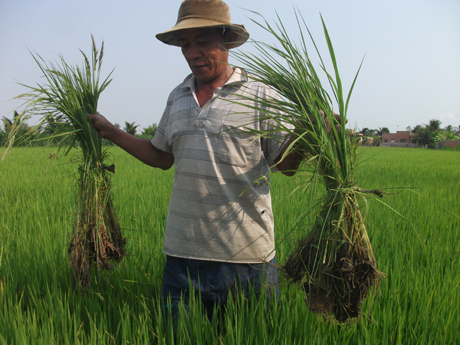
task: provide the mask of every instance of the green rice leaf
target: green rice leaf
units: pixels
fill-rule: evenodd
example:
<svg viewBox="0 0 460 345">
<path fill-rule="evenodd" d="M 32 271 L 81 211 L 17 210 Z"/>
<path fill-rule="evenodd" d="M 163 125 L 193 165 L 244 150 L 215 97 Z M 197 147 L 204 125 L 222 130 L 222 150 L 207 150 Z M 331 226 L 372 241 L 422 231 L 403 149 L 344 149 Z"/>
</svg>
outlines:
<svg viewBox="0 0 460 345">
<path fill-rule="evenodd" d="M 112 72 L 100 82 L 100 76 L 103 53 L 103 44 L 98 52 L 93 35 L 91 61 L 82 50 L 83 66 L 72 66 L 65 61 L 63 56 L 59 55 L 59 63 L 46 63 L 40 55 L 30 53 L 43 74 L 45 82 L 34 86 L 22 85 L 30 91 L 17 96 L 26 101 L 26 111 L 32 115 L 42 116 L 41 123 L 45 123 L 55 116 L 63 118 L 67 130 L 48 136 L 48 139 L 62 138 L 59 148 L 65 148 L 64 152 L 65 156 L 74 148 L 79 150 L 78 180 L 75 224 L 73 230 L 73 237 L 69 247 L 69 254 L 74 273 L 75 287 L 79 285 L 89 290 L 93 263 L 99 268 L 107 270 L 111 268 L 113 261 L 119 262 L 125 255 L 124 245 L 126 240 L 122 238 L 118 221 L 111 197 L 110 171 L 106 162 L 108 156 L 107 152 L 102 146 L 102 139 L 88 118 L 87 113 L 96 114 L 99 97 L 111 81 L 110 77 Z"/>
<path fill-rule="evenodd" d="M 318 184 L 325 186 L 325 193 L 318 202 L 322 205 L 313 223 L 299 240 L 288 260 L 280 268 L 289 283 L 298 284 L 305 290 L 310 310 L 322 313 L 340 322 L 361 316 L 361 304 L 373 285 L 379 281 L 383 275 L 376 269 L 376 263 L 364 223 L 361 204 L 367 205 L 365 193 L 359 189 L 354 175 L 357 151 L 357 138 L 351 138 L 346 128 L 348 107 L 362 62 L 355 76 L 348 94 L 344 96 L 342 83 L 332 42 L 324 20 L 321 16 L 323 31 L 333 69 L 332 74 L 328 71 L 317 45 L 301 14 L 295 12 L 301 39 L 300 44 L 294 43 L 278 15 L 276 25 L 270 25 L 265 19 L 263 23 L 253 21 L 269 33 L 277 44 L 252 41 L 258 55 L 238 51 L 233 54 L 252 79 L 267 85 L 277 91 L 281 98 L 254 99 L 250 94 L 242 97 L 242 101 L 257 100 L 267 112 L 259 121 L 271 120 L 275 127 L 266 131 L 250 130 L 253 135 L 261 137 L 273 137 L 273 133 L 280 131 L 288 132 L 292 140 L 280 160 L 286 159 L 293 151 L 305 152 L 304 164 L 310 177 L 305 179 L 305 186 L 301 190 L 312 189 L 310 195 L 315 195 Z M 320 61 L 319 67 L 332 90 L 333 98 L 328 94 L 310 56 L 305 37 L 309 37 Z M 332 99 L 336 102 L 340 114 L 337 129 Z M 312 200 L 307 200 L 306 205 L 317 204 Z M 331 123 L 331 131 L 328 130 L 327 122 Z M 303 33 L 303 28 L 308 32 L 308 36 Z"/>
</svg>

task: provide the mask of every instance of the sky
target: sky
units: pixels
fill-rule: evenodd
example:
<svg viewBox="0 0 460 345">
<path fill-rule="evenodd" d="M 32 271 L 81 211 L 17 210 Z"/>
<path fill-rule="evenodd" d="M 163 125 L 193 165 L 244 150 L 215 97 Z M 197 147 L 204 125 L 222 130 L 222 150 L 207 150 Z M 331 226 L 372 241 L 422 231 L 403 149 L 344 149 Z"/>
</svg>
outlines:
<svg viewBox="0 0 460 345">
<path fill-rule="evenodd" d="M 334 47 L 344 88 L 347 92 L 362 61 L 362 66 L 352 94 L 348 111 L 348 126 L 355 129 L 388 127 L 391 132 L 429 123 L 431 119 L 441 120 L 441 127 L 460 125 L 460 0 L 455 0 L 241 0 L 228 0 L 233 23 L 245 25 L 253 40 L 274 44 L 275 40 L 251 20 L 262 20 L 253 11 L 263 16 L 272 25 L 278 14 L 295 41 L 299 32 L 295 22 L 294 8 L 298 9 L 305 19 L 324 57 L 328 55 L 321 26 L 321 14 L 324 19 Z M 60 53 L 71 66 L 83 63 L 79 49 L 91 53 L 91 33 L 99 46 L 104 41 L 104 57 L 101 76 L 107 76 L 113 69 L 112 82 L 101 95 L 98 110 L 112 122 L 124 126 L 125 122 L 134 123 L 141 129 L 160 121 L 170 91 L 191 73 L 179 48 L 166 45 L 156 39 L 155 34 L 165 31 L 174 26 L 181 1 L 137 0 L 0 0 L 0 117 L 12 118 L 15 110 L 20 111 L 22 102 L 14 98 L 27 90 L 20 83 L 32 86 L 44 81 L 31 53 L 39 54 L 46 62 L 56 62 Z M 246 52 L 256 52 L 250 42 L 237 49 Z M 39 120 L 31 118 L 29 125 Z"/>
</svg>

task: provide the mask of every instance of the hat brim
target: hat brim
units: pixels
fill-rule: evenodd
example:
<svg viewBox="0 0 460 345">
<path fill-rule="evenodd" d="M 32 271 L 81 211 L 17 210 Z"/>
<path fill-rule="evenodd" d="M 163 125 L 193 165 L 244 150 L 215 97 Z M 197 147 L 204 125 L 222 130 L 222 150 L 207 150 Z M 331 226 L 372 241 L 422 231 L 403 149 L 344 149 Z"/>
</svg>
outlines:
<svg viewBox="0 0 460 345">
<path fill-rule="evenodd" d="M 181 30 L 201 28 L 223 28 L 234 31 L 237 35 L 236 36 L 236 40 L 232 42 L 229 42 L 228 47 L 229 49 L 238 47 L 245 43 L 249 39 L 249 34 L 243 25 L 233 24 L 227 24 L 220 22 L 199 18 L 188 18 L 177 23 L 174 27 L 167 31 L 157 34 L 156 37 L 157 39 L 166 44 L 180 47 L 180 44 L 177 33 Z"/>
</svg>

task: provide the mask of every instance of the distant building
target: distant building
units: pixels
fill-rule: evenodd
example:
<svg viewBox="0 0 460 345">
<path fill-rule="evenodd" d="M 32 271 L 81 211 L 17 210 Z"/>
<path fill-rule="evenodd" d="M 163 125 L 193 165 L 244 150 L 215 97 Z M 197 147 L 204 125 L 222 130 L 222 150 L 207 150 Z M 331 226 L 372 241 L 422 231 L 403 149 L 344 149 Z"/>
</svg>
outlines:
<svg viewBox="0 0 460 345">
<path fill-rule="evenodd" d="M 398 131 L 395 133 L 383 133 L 382 136 L 382 143 L 411 143 L 411 138 L 412 136 L 410 131 Z"/>
</svg>

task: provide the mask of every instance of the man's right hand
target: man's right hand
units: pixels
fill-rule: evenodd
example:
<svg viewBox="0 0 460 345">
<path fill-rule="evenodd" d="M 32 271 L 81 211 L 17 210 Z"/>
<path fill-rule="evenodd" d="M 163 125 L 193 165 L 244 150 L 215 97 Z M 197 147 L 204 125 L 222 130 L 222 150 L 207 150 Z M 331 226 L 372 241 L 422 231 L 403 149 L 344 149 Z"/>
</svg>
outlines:
<svg viewBox="0 0 460 345">
<path fill-rule="evenodd" d="M 91 122 L 95 128 L 103 138 L 109 138 L 116 128 L 112 123 L 107 120 L 104 116 L 98 113 L 96 114 L 87 114 L 88 118 Z"/>
</svg>

